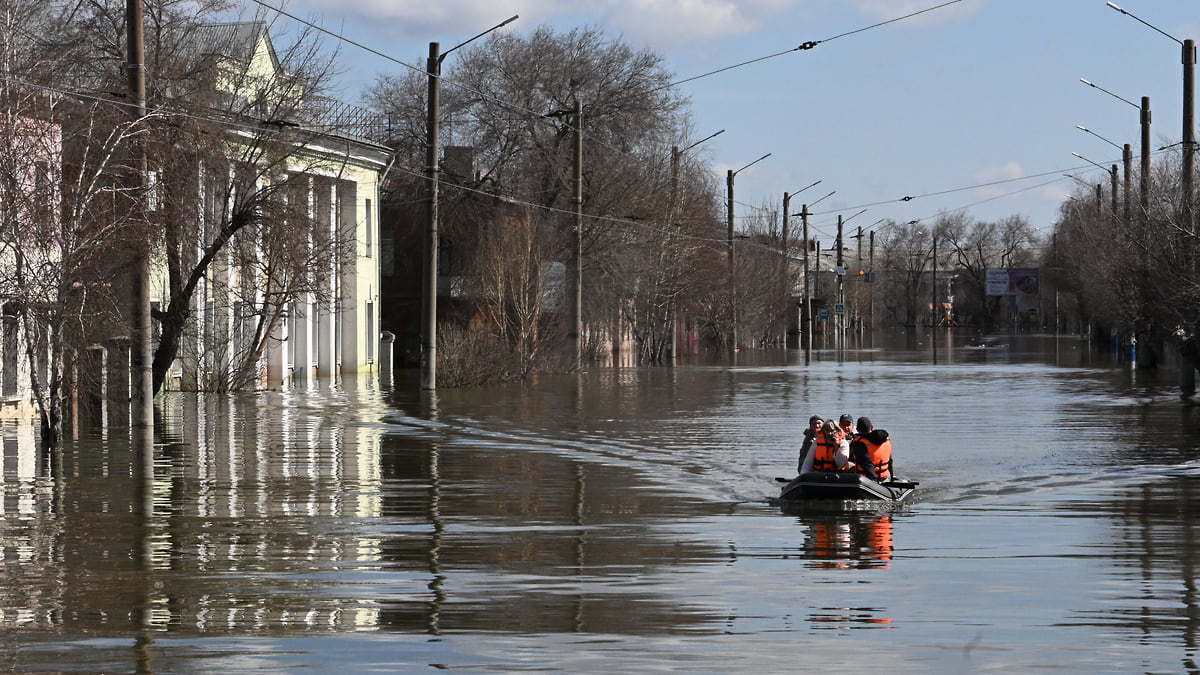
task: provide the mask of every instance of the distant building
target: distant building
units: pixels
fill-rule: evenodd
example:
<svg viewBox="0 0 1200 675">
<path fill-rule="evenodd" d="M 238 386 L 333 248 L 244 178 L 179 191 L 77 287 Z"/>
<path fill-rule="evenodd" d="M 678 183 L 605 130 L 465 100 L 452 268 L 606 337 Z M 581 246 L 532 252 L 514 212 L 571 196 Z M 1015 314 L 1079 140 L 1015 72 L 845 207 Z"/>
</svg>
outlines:
<svg viewBox="0 0 1200 675">
<path fill-rule="evenodd" d="M 54 224 L 61 200 L 59 187 L 62 163 L 62 133 L 60 125 L 52 121 L 47 104 L 45 116 L 18 116 L 13 123 L 0 130 L 0 143 L 11 149 L 20 148 L 20 152 L 0 152 L 0 308 L 0 417 L 27 416 L 33 412 L 32 370 L 26 346 L 28 328 L 20 318 L 22 307 L 53 299 L 56 289 L 33 281 L 21 283 L 16 271 L 20 255 L 23 276 L 29 276 L 43 260 L 53 262 L 61 257 L 54 238 L 43 236 L 46 227 Z M 46 347 L 43 343 L 35 348 L 36 375 L 46 382 Z M 29 111 L 33 114 L 39 106 L 35 103 Z"/>
</svg>

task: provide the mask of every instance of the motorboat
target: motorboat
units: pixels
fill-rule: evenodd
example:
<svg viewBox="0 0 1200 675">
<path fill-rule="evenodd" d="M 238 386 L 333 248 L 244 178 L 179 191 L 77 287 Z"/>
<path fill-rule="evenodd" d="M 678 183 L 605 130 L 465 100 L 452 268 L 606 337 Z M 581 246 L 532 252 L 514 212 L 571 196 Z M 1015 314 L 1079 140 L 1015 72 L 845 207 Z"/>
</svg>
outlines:
<svg viewBox="0 0 1200 675">
<path fill-rule="evenodd" d="M 894 503 L 906 500 L 915 490 L 918 482 L 899 479 L 894 477 L 878 482 L 857 473 L 841 472 L 809 472 L 792 479 L 776 477 L 777 482 L 784 483 L 778 500 L 788 502 L 815 500 L 873 500 Z"/>
</svg>

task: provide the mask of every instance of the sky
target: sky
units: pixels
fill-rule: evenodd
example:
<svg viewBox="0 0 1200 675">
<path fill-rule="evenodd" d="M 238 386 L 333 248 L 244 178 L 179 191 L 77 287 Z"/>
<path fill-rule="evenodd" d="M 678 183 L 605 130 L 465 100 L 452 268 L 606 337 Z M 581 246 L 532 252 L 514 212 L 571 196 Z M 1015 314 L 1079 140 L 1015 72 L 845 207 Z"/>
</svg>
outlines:
<svg viewBox="0 0 1200 675">
<path fill-rule="evenodd" d="M 379 74 L 403 70 L 398 61 L 422 69 L 430 41 L 438 41 L 444 51 L 518 14 L 520 18 L 498 30 L 527 35 L 541 25 L 563 32 L 578 27 L 599 27 L 611 38 L 659 52 L 691 106 L 695 140 L 725 130 L 694 149 L 712 164 L 723 187 L 727 170 L 735 170 L 735 217 L 740 226 L 766 205 L 781 209 L 784 192 L 793 193 L 791 212 L 812 201 L 810 226 L 824 242 L 833 239 L 839 214 L 851 229 L 869 230 L 883 220 L 932 222 L 940 213 L 960 211 L 973 220 L 998 221 L 1014 215 L 1024 217 L 1042 234 L 1052 233 L 1060 205 L 1071 195 L 1103 182 L 1107 201 L 1109 178 L 1096 165 L 1120 164 L 1122 143 L 1132 145 L 1136 186 L 1140 148 L 1140 100 L 1150 96 L 1153 150 L 1182 140 L 1183 68 L 1179 41 L 1200 38 L 1200 4 L 1194 0 L 1127 0 L 1115 3 L 1132 15 L 1121 14 L 1101 0 L 587 0 L 291 0 L 286 12 L 345 38 L 339 60 L 346 74 L 341 98 L 355 103 Z M 819 43 L 809 50 L 793 50 L 809 40 Z M 255 0 L 262 6 L 277 6 L 273 0 Z M 1110 93 L 1083 84 L 1082 77 Z"/>
</svg>

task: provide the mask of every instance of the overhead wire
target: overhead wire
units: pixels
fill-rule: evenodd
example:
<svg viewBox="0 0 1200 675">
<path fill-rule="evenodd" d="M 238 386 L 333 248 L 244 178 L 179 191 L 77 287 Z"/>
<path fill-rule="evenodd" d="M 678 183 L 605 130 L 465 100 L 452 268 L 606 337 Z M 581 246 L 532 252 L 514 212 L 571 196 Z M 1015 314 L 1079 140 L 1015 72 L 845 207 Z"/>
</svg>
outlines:
<svg viewBox="0 0 1200 675">
<path fill-rule="evenodd" d="M 545 115 L 532 110 L 511 104 L 488 93 L 467 86 L 408 63 L 304 19 L 262 0 L 252 0 L 258 5 L 393 63 L 431 77 L 440 77 L 443 84 L 458 87 L 536 120 L 545 120 Z M 795 52 L 810 50 L 821 44 L 906 20 L 962 2 L 962 0 L 950 0 L 941 3 L 869 25 L 839 33 L 825 39 L 808 41 L 795 47 L 727 66 L 663 85 L 650 91 L 674 87 L 742 67 Z M 1062 172 L 1058 170 L 1005 179 L 867 203 L 838 209 L 815 212 L 813 216 L 826 215 L 858 209 L 910 201 L 1034 179 Z M 1061 178 L 980 200 L 947 212 L 954 213 L 984 203 L 1059 182 Z M 647 226 L 646 222 L 597 216 L 592 216 L 597 219 L 643 227 Z M 527 205 L 553 211 L 560 211 L 552 207 L 531 203 Z M 625 151 L 606 143 L 599 144 L 621 153 Z M 1064 171 L 1076 171 L 1086 167 L 1073 167 Z M 569 122 L 564 122 L 567 129 L 575 129 Z M 762 209 L 757 206 L 742 204 L 753 209 Z M 589 138 L 588 142 L 597 143 L 597 139 Z"/>
<path fill-rule="evenodd" d="M 439 74 L 429 73 L 426 69 L 411 65 L 297 16 L 262 0 L 252 0 L 265 9 L 271 10 L 318 31 L 383 58 L 388 61 L 428 76 L 440 78 L 443 84 L 459 87 L 488 100 L 498 103 L 502 106 L 533 117 L 534 121 L 545 120 L 545 115 L 504 101 L 488 93 L 456 83 Z M 741 67 L 798 51 L 809 50 L 824 43 L 902 21 L 958 3 L 963 0 L 951 0 L 883 21 L 840 33 L 825 39 L 805 42 L 794 48 L 756 58 L 676 81 L 648 90 L 651 92 L 674 87 Z M 596 143 L 620 153 L 626 153 L 621 149 L 585 136 L 590 143 Z M 564 120 L 565 128 L 577 130 L 571 123 Z"/>
</svg>

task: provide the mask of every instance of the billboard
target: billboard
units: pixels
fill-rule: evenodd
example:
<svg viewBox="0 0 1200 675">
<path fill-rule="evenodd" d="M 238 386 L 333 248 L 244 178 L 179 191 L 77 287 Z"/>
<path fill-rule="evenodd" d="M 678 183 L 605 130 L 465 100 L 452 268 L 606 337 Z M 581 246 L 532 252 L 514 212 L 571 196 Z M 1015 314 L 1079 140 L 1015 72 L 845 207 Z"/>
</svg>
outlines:
<svg viewBox="0 0 1200 675">
<path fill-rule="evenodd" d="M 1035 268 L 988 268 L 986 275 L 986 295 L 1001 295 L 1036 298 L 1039 293 L 1039 270 Z"/>
<path fill-rule="evenodd" d="M 987 295 L 992 296 L 1008 296 L 1013 298 L 1013 303 L 1018 314 L 1025 316 L 1036 317 L 1039 312 L 1039 270 L 1035 268 L 989 268 L 986 275 Z"/>
</svg>

